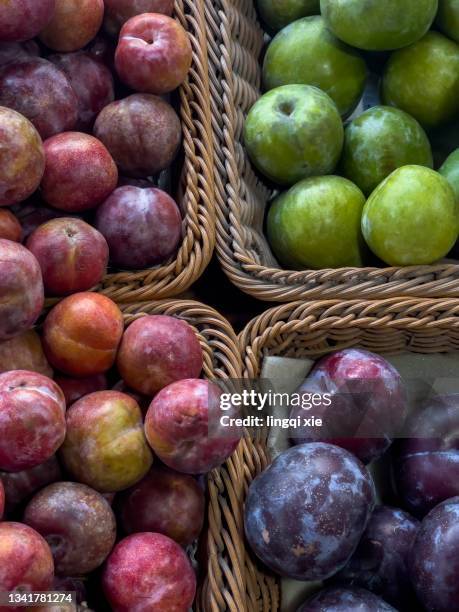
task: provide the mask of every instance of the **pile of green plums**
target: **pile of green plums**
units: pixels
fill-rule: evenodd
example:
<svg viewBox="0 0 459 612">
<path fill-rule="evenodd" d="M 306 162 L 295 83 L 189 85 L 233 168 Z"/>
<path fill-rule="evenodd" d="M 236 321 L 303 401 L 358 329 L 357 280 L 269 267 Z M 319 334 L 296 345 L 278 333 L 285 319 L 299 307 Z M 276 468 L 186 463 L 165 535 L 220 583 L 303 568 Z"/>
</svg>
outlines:
<svg viewBox="0 0 459 612">
<path fill-rule="evenodd" d="M 267 216 L 267 236 L 277 260 L 288 269 L 315 269 L 362 266 L 373 260 L 371 253 L 388 265 L 399 266 L 431 264 L 444 258 L 454 246 L 459 234 L 459 147 L 435 172 L 431 141 L 435 130 L 459 119 L 459 0 L 257 0 L 258 13 L 272 37 L 264 57 L 262 75 L 264 94 L 253 106 L 247 116 L 244 135 L 247 152 L 257 170 L 281 191 L 269 208 Z M 369 64 L 376 58 L 384 62 L 380 79 L 380 105 L 356 112 L 366 86 Z"/>
</svg>

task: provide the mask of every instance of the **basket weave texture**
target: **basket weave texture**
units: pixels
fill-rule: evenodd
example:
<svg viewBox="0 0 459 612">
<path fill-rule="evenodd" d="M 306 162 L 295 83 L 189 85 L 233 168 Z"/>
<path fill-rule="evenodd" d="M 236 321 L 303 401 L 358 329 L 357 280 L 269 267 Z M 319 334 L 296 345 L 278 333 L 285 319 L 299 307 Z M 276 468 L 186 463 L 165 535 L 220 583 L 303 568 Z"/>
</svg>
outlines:
<svg viewBox="0 0 459 612">
<path fill-rule="evenodd" d="M 164 264 L 145 270 L 108 273 L 96 290 L 119 302 L 133 302 L 171 297 L 183 292 L 198 279 L 210 261 L 215 245 L 215 221 L 212 136 L 210 110 L 210 98 L 205 17 L 203 0 L 175 0 L 174 16 L 188 32 L 192 47 L 192 66 L 186 81 L 179 89 L 180 111 L 183 133 L 183 163 L 178 194 L 178 203 L 183 213 L 183 241 L 175 257 Z"/>
<path fill-rule="evenodd" d="M 209 67 L 210 71 L 215 159 L 217 215 L 217 253 L 223 269 L 233 283 L 248 294 L 265 301 L 285 302 L 301 299 L 357 298 L 380 299 L 397 296 L 424 297 L 459 297 L 459 266 L 451 263 L 437 264 L 428 266 L 347 268 L 297 271 L 282 270 L 274 258 L 264 235 L 263 226 L 266 204 L 273 193 L 256 177 L 243 146 L 243 127 L 246 114 L 261 94 L 261 70 L 259 59 L 264 43 L 264 34 L 257 20 L 253 0 L 206 0 L 209 48 Z"/>
<path fill-rule="evenodd" d="M 342 302 L 329 300 L 315 303 L 295 302 L 272 308 L 250 322 L 238 337 L 242 360 L 242 374 L 245 379 L 256 379 L 260 374 L 263 357 L 270 355 L 315 359 L 329 352 L 355 346 L 379 353 L 438 353 L 459 350 L 459 300 L 423 300 L 409 298 L 375 301 L 354 301 Z M 244 503 L 248 488 L 253 479 L 270 464 L 265 435 L 259 433 L 256 439 L 244 439 L 228 462 L 220 469 L 215 477 L 209 502 L 209 530 L 208 537 L 213 569 L 209 576 L 199 609 L 203 612 L 278 612 L 280 608 L 279 580 L 260 566 L 246 547 L 243 524 Z"/>
</svg>

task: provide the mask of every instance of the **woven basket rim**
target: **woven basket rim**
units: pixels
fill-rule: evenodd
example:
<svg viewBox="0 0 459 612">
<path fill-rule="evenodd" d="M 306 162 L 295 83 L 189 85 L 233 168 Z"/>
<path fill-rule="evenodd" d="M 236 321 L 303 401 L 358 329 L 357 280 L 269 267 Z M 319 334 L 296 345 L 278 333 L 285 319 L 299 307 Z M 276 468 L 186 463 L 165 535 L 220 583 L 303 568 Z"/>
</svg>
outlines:
<svg viewBox="0 0 459 612">
<path fill-rule="evenodd" d="M 431 297 L 459 297 L 459 265 L 447 262 L 430 265 L 399 267 L 366 267 L 295 271 L 278 269 L 259 224 L 255 228 L 246 221 L 250 206 L 265 206 L 270 192 L 257 178 L 243 149 L 240 125 L 243 103 L 251 105 L 260 94 L 260 71 L 257 60 L 263 46 L 263 32 L 258 23 L 253 3 L 249 0 L 206 0 L 208 31 L 210 86 L 213 120 L 217 217 L 217 237 L 216 250 L 221 266 L 233 284 L 246 293 L 265 301 L 285 302 L 300 299 L 352 299 L 356 298 L 381 299 L 394 296 Z M 257 257 L 261 254 L 268 260 L 263 266 Z"/>
<path fill-rule="evenodd" d="M 253 370 L 254 359 L 262 356 L 259 352 L 272 337 L 290 333 L 324 331 L 335 329 L 365 328 L 369 330 L 386 331 L 393 329 L 421 332 L 459 330 L 459 300 L 454 298 L 442 299 L 400 298 L 388 298 L 384 300 L 351 300 L 347 301 L 331 300 L 312 302 L 297 301 L 274 307 L 253 318 L 238 335 L 238 342 L 243 362 L 243 377 L 254 378 L 259 372 Z M 394 346 L 395 353 L 400 351 Z"/>
<path fill-rule="evenodd" d="M 180 197 L 183 213 L 183 241 L 175 257 L 162 265 L 143 270 L 108 272 L 96 290 L 118 302 L 138 302 L 150 299 L 162 299 L 174 296 L 186 291 L 201 275 L 210 261 L 215 247 L 215 216 L 214 193 L 213 152 L 210 105 L 210 92 L 204 5 L 202 0 L 175 0 L 173 15 L 188 32 L 192 48 L 192 66 L 186 81 L 179 89 L 180 115 L 182 125 L 184 158 L 181 178 Z"/>
</svg>

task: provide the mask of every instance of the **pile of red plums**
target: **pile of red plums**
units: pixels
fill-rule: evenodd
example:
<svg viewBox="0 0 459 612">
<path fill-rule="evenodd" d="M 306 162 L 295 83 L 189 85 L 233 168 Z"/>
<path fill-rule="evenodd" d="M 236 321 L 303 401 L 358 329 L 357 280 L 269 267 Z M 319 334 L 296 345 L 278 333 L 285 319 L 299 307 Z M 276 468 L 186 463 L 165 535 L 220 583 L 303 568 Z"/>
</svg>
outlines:
<svg viewBox="0 0 459 612">
<path fill-rule="evenodd" d="M 182 214 L 174 199 L 157 185 L 170 186 L 170 170 L 181 144 L 181 122 L 173 106 L 175 91 L 186 79 L 192 63 L 192 48 L 187 32 L 172 16 L 174 0 L 1 0 L 0 9 L 0 519 L 0 592 L 76 591 L 79 604 L 85 600 L 96 609 L 188 612 L 195 596 L 196 578 L 187 550 L 200 534 L 204 519 L 204 490 L 199 476 L 221 464 L 234 449 L 239 440 L 207 435 L 209 411 L 218 409 L 219 387 L 202 378 L 203 354 L 196 330 L 182 319 L 166 316 L 143 316 L 126 328 L 119 306 L 105 296 L 89 291 L 101 281 L 109 264 L 119 269 L 140 269 L 164 263 L 176 253 L 182 234 Z M 63 298 L 47 315 L 38 333 L 34 328 L 47 295 Z M 42 606 L 43 611 L 62 609 Z"/>
<path fill-rule="evenodd" d="M 31 267 L 38 262 L 47 296 L 63 296 L 90 289 L 101 281 L 109 264 L 116 269 L 143 269 L 162 264 L 175 255 L 182 238 L 182 212 L 172 197 L 157 184 L 172 188 L 169 169 L 180 148 L 182 131 L 179 117 L 171 104 L 176 89 L 186 78 L 192 63 L 192 47 L 186 30 L 172 16 L 173 0 L 4 0 L 0 6 L 0 261 L 23 261 L 20 282 L 36 283 Z M 25 244 L 33 258 L 3 240 Z M 8 284 L 16 282 L 12 276 L 8 276 Z"/>
<path fill-rule="evenodd" d="M 250 485 L 245 507 L 245 529 L 248 542 L 257 557 L 272 571 L 295 580 L 322 582 L 322 588 L 303 603 L 297 612 L 422 612 L 451 612 L 459 610 L 459 395 L 434 396 L 412 407 L 404 383 L 395 368 L 382 356 L 351 347 L 326 356 L 317 363 L 298 390 L 300 397 L 315 395 L 325 399 L 311 408 L 293 407 L 291 417 L 308 416 L 308 412 L 323 420 L 323 426 L 290 427 L 292 446 L 281 454 Z M 387 466 L 394 485 L 392 492 L 375 486 L 374 476 L 379 474 L 378 483 Z"/>
<path fill-rule="evenodd" d="M 80 592 L 80 599 L 86 598 L 85 581 L 97 580 L 93 596 L 106 598 L 96 602 L 96 609 L 129 610 L 160 612 L 188 612 L 195 596 L 196 582 L 194 570 L 185 551 L 197 538 L 203 526 L 205 505 L 203 485 L 197 477 L 220 465 L 234 451 L 239 439 L 227 437 L 218 425 L 208 437 L 209 419 L 218 414 L 221 390 L 215 383 L 202 378 L 203 353 L 196 329 L 180 318 L 163 315 L 143 315 L 125 328 L 121 311 L 112 300 L 95 292 L 79 292 L 65 298 L 46 314 L 41 333 L 23 327 L 32 320 L 30 306 L 38 304 L 36 296 L 30 294 L 28 284 L 14 294 L 7 328 L 2 329 L 0 348 L 0 513 L 6 520 L 0 523 L 0 592 L 60 590 Z M 39 267 L 35 263 L 36 284 L 39 289 Z M 30 260 L 34 256 L 20 247 Z"/>
</svg>

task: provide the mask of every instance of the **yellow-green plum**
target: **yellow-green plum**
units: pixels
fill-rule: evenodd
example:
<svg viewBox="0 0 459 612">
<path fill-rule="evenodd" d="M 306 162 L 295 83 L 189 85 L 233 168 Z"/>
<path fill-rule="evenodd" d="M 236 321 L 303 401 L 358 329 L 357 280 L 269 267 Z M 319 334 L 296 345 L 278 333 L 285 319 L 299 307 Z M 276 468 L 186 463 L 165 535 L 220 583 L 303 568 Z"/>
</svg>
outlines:
<svg viewBox="0 0 459 612">
<path fill-rule="evenodd" d="M 358 48 L 371 51 L 380 51 L 398 49 L 414 43 L 428 31 L 435 17 L 439 0 L 387 0 L 383 2 L 375 0 L 321 0 L 320 4 L 321 12 L 329 28 L 338 38 L 351 45 Z"/>
<path fill-rule="evenodd" d="M 436 127 L 453 119 L 459 112 L 459 45 L 437 32 L 431 31 L 420 40 L 414 44 L 393 54 L 386 65 L 382 81 L 382 97 L 385 104 L 398 107 L 412 115 L 426 128 Z"/>
<path fill-rule="evenodd" d="M 438 170 L 440 174 L 446 178 L 452 187 L 456 197 L 456 200 L 459 204 L 459 148 L 450 154 L 443 164 Z"/>
<path fill-rule="evenodd" d="M 439 0 L 439 5 L 436 22 L 439 29 L 450 38 L 459 43 L 459 0 Z"/>
<path fill-rule="evenodd" d="M 270 28 L 275 31 L 279 30 L 292 22 L 304 17 L 311 15 L 319 14 L 320 10 L 320 0 L 257 0 L 257 6 L 261 17 L 264 23 Z"/>
<path fill-rule="evenodd" d="M 377 187 L 365 204 L 362 219 L 362 231 L 367 244 L 376 255 L 389 265 L 400 266 L 430 264 L 444 257 L 453 246 L 458 236 L 459 228 L 459 204 L 456 199 L 452 188 L 446 179 L 438 173 L 422 166 L 408 165 L 394 171 Z"/>
<path fill-rule="evenodd" d="M 315 86 L 323 90 L 333 99 L 341 115 L 348 115 L 355 108 L 363 93 L 367 74 L 365 62 L 357 51 L 339 40 L 328 30 L 322 17 L 313 16 L 298 20 L 284 28 L 276 35 L 268 47 L 263 66 L 263 81 L 265 89 L 269 90 L 284 85 L 301 83 Z"/>
<path fill-rule="evenodd" d="M 67 436 L 61 448 L 61 456 L 68 472 L 78 481 L 88 485 L 100 492 L 115 492 L 128 488 L 143 478 L 150 469 L 153 459 L 144 434 L 141 411 L 135 400 L 129 395 L 116 391 L 98 391 L 85 396 L 72 405 L 67 412 Z"/>
<path fill-rule="evenodd" d="M 249 156 L 256 167 L 270 179 L 280 184 L 291 185 L 304 178 L 331 173 L 335 168 L 340 156 L 343 144 L 344 130 L 338 110 L 329 96 L 318 88 L 307 85 L 295 84 L 276 88 L 263 95 L 250 109 L 245 125 L 244 139 Z"/>
<path fill-rule="evenodd" d="M 404 165 L 413 164 L 425 166 L 432 168 L 433 162 L 431 147 L 428 138 L 420 124 L 413 118 L 402 110 L 384 106 L 375 106 L 363 113 L 348 124 L 345 130 L 345 137 L 342 160 L 342 170 L 344 175 L 358 186 L 365 194 L 369 194 L 394 170 Z"/>
<path fill-rule="evenodd" d="M 363 241 L 360 228 L 361 215 L 365 202 L 365 197 L 358 187 L 348 180 L 337 176 L 324 176 L 306 179 L 298 183 L 275 200 L 269 211 L 267 219 L 267 229 L 268 239 L 274 253 L 280 262 L 290 269 L 319 269 L 362 265 L 362 253 Z"/>
</svg>

